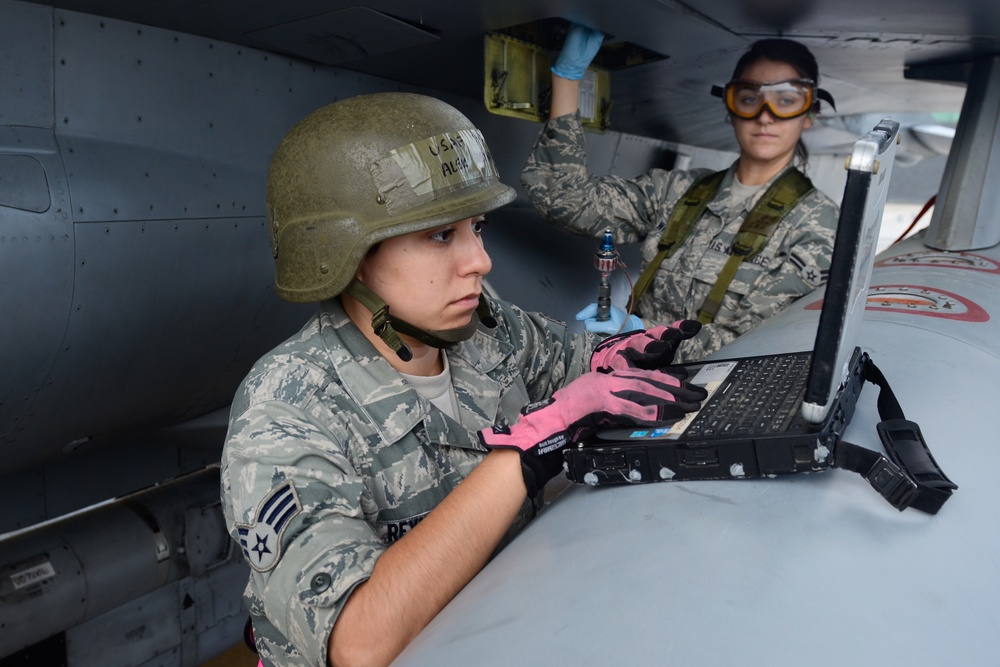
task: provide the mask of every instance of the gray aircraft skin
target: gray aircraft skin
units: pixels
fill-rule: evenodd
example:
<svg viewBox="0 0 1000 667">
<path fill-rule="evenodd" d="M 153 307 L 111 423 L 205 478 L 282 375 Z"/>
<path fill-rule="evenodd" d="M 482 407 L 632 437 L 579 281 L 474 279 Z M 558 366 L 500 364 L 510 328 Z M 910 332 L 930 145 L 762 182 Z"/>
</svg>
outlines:
<svg viewBox="0 0 1000 667">
<path fill-rule="evenodd" d="M 438 96 L 459 108 L 484 132 L 504 181 L 518 188 L 517 201 L 492 215 L 486 243 L 495 263 L 489 286 L 502 297 L 566 321 L 597 296 L 596 242 L 548 228 L 519 189 L 518 175 L 541 125 L 488 111 L 484 96 L 484 38 L 490 33 L 577 20 L 657 56 L 612 71 L 610 129 L 588 133 L 588 159 L 594 172 L 633 176 L 651 167 L 727 166 L 736 153 L 723 106 L 708 90 L 727 81 L 737 58 L 755 38 L 783 35 L 805 42 L 819 58 L 823 86 L 836 98 L 807 133 L 813 182 L 839 200 L 849 146 L 885 115 L 904 126 L 889 199 L 919 205 L 937 196 L 929 227 L 879 255 L 862 332 L 864 347 L 888 377 L 907 416 L 918 422 L 937 461 L 959 489 L 937 516 L 893 509 L 859 475 L 839 470 L 758 480 L 667 483 L 608 488 L 568 487 L 456 597 L 397 660 L 397 665 L 534 664 L 994 664 L 1000 652 L 1000 521 L 999 449 L 989 434 L 1000 386 L 1000 5 L 976 0 L 831 0 L 493 1 L 275 2 L 270 0 L 158 3 L 112 0 L 0 1 L 0 537 L 0 665 L 198 666 L 243 639 L 246 566 L 226 531 L 218 505 L 218 463 L 235 388 L 254 360 L 300 327 L 314 307 L 282 303 L 274 294 L 263 196 L 269 157 L 286 129 L 317 107 L 360 93 L 403 90 Z M 820 290 L 722 351 L 727 357 L 811 347 Z M 846 439 L 877 451 L 875 389 L 865 389 Z M 626 284 L 617 273 L 616 303 Z M 619 248 L 636 265 L 635 248 Z"/>
</svg>

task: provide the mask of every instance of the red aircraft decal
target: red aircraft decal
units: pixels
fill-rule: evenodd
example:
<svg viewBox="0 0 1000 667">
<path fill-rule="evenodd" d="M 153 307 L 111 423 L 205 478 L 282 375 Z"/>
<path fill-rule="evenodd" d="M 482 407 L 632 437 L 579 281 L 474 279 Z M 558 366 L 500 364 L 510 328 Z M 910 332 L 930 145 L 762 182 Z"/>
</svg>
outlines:
<svg viewBox="0 0 1000 667">
<path fill-rule="evenodd" d="M 904 313 L 972 322 L 989 322 L 990 316 L 981 306 L 961 296 L 942 290 L 923 286 L 909 285 L 874 285 L 869 288 L 866 301 L 866 310 Z M 805 310 L 821 310 L 823 299 L 805 306 Z"/>
</svg>

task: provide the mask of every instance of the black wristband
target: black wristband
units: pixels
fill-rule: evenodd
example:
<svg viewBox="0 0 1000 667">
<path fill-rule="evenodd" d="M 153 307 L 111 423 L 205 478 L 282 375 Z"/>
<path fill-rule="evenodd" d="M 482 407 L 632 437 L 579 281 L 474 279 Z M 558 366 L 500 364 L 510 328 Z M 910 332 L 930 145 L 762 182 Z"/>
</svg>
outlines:
<svg viewBox="0 0 1000 667">
<path fill-rule="evenodd" d="M 529 498 L 533 498 L 542 492 L 546 484 L 563 471 L 563 454 L 561 449 L 549 453 L 540 455 L 522 451 L 521 460 L 522 473 L 527 490 Z"/>
</svg>

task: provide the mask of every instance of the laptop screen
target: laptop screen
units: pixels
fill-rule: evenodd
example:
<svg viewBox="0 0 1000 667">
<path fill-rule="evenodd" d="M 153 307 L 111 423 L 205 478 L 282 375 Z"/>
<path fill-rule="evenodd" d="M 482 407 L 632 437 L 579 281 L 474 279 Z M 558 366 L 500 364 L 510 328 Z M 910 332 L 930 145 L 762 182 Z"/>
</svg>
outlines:
<svg viewBox="0 0 1000 667">
<path fill-rule="evenodd" d="M 839 388 L 846 379 L 854 350 L 858 345 L 882 217 L 895 156 L 899 124 L 886 117 L 855 143 L 847 165 L 848 171 L 835 242 L 814 349 L 814 354 L 803 404 L 802 416 L 808 421 L 818 424 L 825 417 Z"/>
</svg>

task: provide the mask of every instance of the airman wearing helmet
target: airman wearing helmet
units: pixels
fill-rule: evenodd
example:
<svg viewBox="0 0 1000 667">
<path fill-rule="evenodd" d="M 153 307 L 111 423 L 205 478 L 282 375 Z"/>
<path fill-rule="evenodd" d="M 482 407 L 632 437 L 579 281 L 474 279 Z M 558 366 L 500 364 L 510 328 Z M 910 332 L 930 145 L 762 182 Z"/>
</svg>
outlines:
<svg viewBox="0 0 1000 667">
<path fill-rule="evenodd" d="M 361 96 L 316 111 L 288 132 L 273 156 L 268 179 L 266 203 L 271 226 L 271 245 L 275 260 L 275 280 L 278 296 L 292 302 L 319 301 L 347 293 L 375 312 L 383 340 L 404 356 L 409 353 L 394 331 L 398 326 L 437 348 L 470 337 L 476 328 L 475 319 L 456 331 L 424 332 L 396 319 L 381 300 L 354 276 L 367 252 L 388 238 L 430 229 L 489 212 L 513 200 L 515 191 L 501 182 L 482 134 L 459 111 L 436 99 L 418 95 L 392 94 Z"/>
<path fill-rule="evenodd" d="M 289 131 L 272 157 L 266 197 L 277 294 L 288 301 L 319 301 L 319 310 L 300 331 L 256 362 L 234 398 L 221 472 L 223 507 L 232 538 L 239 544 L 252 571 L 244 597 L 251 614 L 256 647 L 264 665 L 301 665 L 390 662 L 494 553 L 541 509 L 543 485 L 563 468 L 560 449 L 598 422 L 630 424 L 693 408 L 703 394 L 667 373 L 616 367 L 614 350 L 601 355 L 603 373 L 588 372 L 597 339 L 590 334 L 569 334 L 563 324 L 483 294 L 483 278 L 492 267 L 482 239 L 484 215 L 515 198 L 512 189 L 501 183 L 483 136 L 458 110 L 438 100 L 413 94 L 381 93 L 336 102 L 309 115 Z"/>
</svg>

